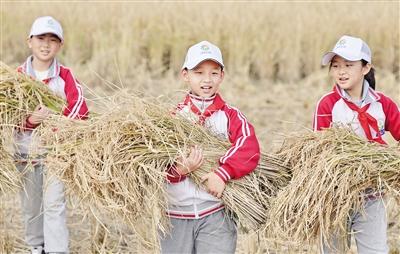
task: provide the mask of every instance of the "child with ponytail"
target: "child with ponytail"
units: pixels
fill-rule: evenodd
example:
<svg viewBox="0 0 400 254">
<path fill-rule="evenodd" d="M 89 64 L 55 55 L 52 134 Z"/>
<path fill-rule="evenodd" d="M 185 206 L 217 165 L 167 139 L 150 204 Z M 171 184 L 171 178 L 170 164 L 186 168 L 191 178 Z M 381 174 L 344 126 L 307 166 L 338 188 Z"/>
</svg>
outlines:
<svg viewBox="0 0 400 254">
<path fill-rule="evenodd" d="M 329 65 L 329 72 L 335 83 L 332 91 L 322 97 L 317 104 L 313 126 L 315 131 L 330 127 L 334 123 L 348 125 L 359 135 L 372 142 L 386 144 L 383 138 L 388 131 L 398 142 L 400 138 L 400 114 L 398 106 L 391 99 L 380 92 L 375 91 L 375 83 L 374 70 L 371 63 L 371 52 L 369 47 L 362 39 L 350 36 L 344 36 L 339 39 L 334 48 L 323 56 L 322 65 Z M 365 213 L 357 213 L 349 214 L 349 227 L 354 233 L 358 253 L 389 253 L 387 242 L 387 219 L 382 191 L 371 189 L 365 190 Z M 340 235 L 333 239 L 323 239 L 321 253 L 338 253 Z"/>
</svg>

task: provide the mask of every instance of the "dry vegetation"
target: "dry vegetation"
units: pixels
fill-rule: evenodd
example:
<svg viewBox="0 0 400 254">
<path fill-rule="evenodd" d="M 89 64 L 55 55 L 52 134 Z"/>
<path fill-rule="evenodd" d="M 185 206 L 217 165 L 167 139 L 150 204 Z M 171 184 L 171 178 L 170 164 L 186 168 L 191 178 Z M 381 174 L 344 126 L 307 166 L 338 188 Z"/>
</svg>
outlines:
<svg viewBox="0 0 400 254">
<path fill-rule="evenodd" d="M 399 3 L 386 1 L 379 2 L 301 3 L 243 3 L 138 3 L 86 2 L 63 3 L 5 2 L 1 1 L 1 39 L 0 60 L 14 67 L 23 62 L 29 53 L 25 40 L 34 17 L 51 14 L 63 23 L 66 41 L 60 56 L 62 62 L 73 69 L 74 73 L 85 85 L 86 95 L 91 98 L 113 94 L 120 86 L 155 96 L 164 95 L 167 102 L 174 103 L 184 95 L 179 91 L 185 88 L 178 79 L 178 73 L 188 46 L 205 38 L 221 47 L 227 68 L 227 75 L 221 89 L 225 99 L 242 110 L 254 125 L 264 150 L 269 151 L 280 146 L 283 138 L 280 134 L 310 128 L 314 106 L 319 97 L 332 88 L 326 70 L 320 68 L 320 60 L 323 53 L 331 48 L 342 34 L 349 34 L 365 38 L 373 52 L 373 62 L 377 70 L 377 88 L 393 98 L 396 102 L 400 103 L 399 78 L 399 50 L 400 46 Z M 71 251 L 76 252 L 131 252 L 138 253 L 151 252 L 140 244 L 136 234 L 130 229 L 99 214 L 107 229 L 100 226 L 89 212 L 79 208 L 80 199 L 70 198 L 69 225 L 71 233 Z M 0 198 L 0 253 L 24 252 L 24 246 L 18 195 L 7 195 Z M 240 236 L 238 253 L 261 253 L 272 246 L 272 240 L 249 234 Z M 391 199 L 388 205 L 390 215 L 389 234 L 392 253 L 400 250 L 399 204 Z M 317 253 L 314 246 L 297 251 L 305 253 Z M 100 104 L 95 100 L 90 100 L 89 105 L 92 110 L 97 109 Z M 146 231 L 146 225 L 138 230 Z M 280 253 L 289 252 L 283 249 Z"/>
<path fill-rule="evenodd" d="M 400 150 L 398 146 L 387 147 L 374 143 L 368 143 L 363 139 L 357 136 L 345 126 L 341 128 L 332 128 L 325 131 L 304 133 L 288 136 L 277 154 L 278 158 L 286 158 L 289 166 L 292 170 L 293 176 L 290 184 L 282 189 L 272 203 L 266 234 L 279 239 L 285 239 L 302 243 L 313 242 L 322 235 L 326 239 L 331 239 L 334 234 L 347 235 L 347 221 L 349 214 L 362 213 L 368 195 L 381 195 L 384 191 L 386 195 L 393 194 L 398 195 L 400 187 Z"/>
</svg>

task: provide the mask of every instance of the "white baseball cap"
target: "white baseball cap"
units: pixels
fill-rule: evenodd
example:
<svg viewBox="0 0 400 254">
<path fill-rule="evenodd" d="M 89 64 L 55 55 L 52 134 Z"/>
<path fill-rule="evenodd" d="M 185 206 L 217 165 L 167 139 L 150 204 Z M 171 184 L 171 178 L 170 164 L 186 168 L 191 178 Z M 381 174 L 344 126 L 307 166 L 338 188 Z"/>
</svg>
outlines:
<svg viewBox="0 0 400 254">
<path fill-rule="evenodd" d="M 332 59 L 336 55 L 338 55 L 349 61 L 353 61 L 364 60 L 371 64 L 371 51 L 369 47 L 362 39 L 350 36 L 344 35 L 338 41 L 332 51 L 325 54 L 322 59 L 322 65 L 327 65 Z"/>
<path fill-rule="evenodd" d="M 63 40 L 63 30 L 60 23 L 57 20 L 50 16 L 44 16 L 36 19 L 33 23 L 30 32 L 29 37 L 50 33 L 56 35 L 62 42 Z"/>
<path fill-rule="evenodd" d="M 206 60 L 210 60 L 214 61 L 223 67 L 224 67 L 223 61 L 222 54 L 219 48 L 215 45 L 207 41 L 202 41 L 190 47 L 187 52 L 184 64 L 183 63 L 182 69 L 186 68 L 190 70 L 196 67 L 197 65 Z"/>
</svg>

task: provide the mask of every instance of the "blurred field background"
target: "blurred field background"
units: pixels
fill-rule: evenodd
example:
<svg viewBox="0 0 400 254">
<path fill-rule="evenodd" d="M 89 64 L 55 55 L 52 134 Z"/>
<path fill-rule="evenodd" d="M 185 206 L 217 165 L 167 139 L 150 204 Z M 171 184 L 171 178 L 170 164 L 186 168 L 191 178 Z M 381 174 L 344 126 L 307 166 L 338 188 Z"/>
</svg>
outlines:
<svg viewBox="0 0 400 254">
<path fill-rule="evenodd" d="M 333 83 L 328 77 L 328 70 L 320 65 L 322 54 L 331 49 L 340 36 L 346 34 L 361 37 L 369 44 L 373 53 L 373 63 L 377 71 L 377 87 L 400 104 L 399 68 L 400 64 L 400 5 L 398 1 L 316 2 L 211 2 L 117 2 L 1 1 L 0 5 L 1 37 L 0 60 L 14 67 L 23 62 L 29 54 L 26 39 L 33 21 L 38 16 L 51 15 L 63 23 L 65 42 L 59 58 L 64 65 L 71 67 L 75 75 L 83 84 L 92 110 L 96 109 L 95 97 L 110 95 L 120 88 L 126 88 L 151 96 L 162 96 L 174 103 L 183 97 L 186 88 L 179 78 L 179 72 L 188 46 L 202 40 L 208 40 L 221 48 L 226 66 L 226 77 L 221 89 L 222 96 L 231 104 L 241 109 L 254 125 L 263 149 L 272 150 L 280 145 L 282 134 L 310 128 L 315 104 L 322 95 L 331 90 Z M 108 232 L 71 202 L 69 211 L 72 252 L 125 252 L 142 253 L 146 250 L 139 246 L 133 233 L 122 225 L 115 225 L 111 220 Z M 0 198 L 0 252 L 24 252 L 18 195 Z M 389 205 L 390 219 L 390 242 L 393 254 L 400 252 L 399 206 L 392 199 Z M 241 234 L 237 253 L 264 253 L 270 244 L 263 241 L 259 236 Z M 316 249 L 312 247 L 299 252 L 316 254 Z M 286 249 L 277 253 L 287 253 Z"/>
</svg>

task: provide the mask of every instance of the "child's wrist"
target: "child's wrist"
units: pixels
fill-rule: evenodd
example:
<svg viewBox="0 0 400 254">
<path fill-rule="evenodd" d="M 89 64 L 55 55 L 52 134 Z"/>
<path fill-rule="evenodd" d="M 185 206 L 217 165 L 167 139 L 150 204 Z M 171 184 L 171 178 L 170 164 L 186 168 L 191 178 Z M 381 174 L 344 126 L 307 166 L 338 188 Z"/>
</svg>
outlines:
<svg viewBox="0 0 400 254">
<path fill-rule="evenodd" d="M 222 176 L 220 172 L 216 171 L 214 171 L 214 173 L 217 177 L 218 175 L 219 180 L 220 178 L 225 185 L 228 181 L 227 179 Z"/>
<path fill-rule="evenodd" d="M 226 170 L 221 167 L 217 168 L 214 172 L 224 183 L 227 183 L 231 178 L 231 177 Z"/>
<path fill-rule="evenodd" d="M 174 169 L 178 174 L 182 176 L 186 176 L 189 172 L 185 172 L 185 171 L 182 167 L 182 165 L 176 165 Z"/>
<path fill-rule="evenodd" d="M 39 123 L 37 123 L 31 120 L 31 116 L 28 116 L 25 121 L 25 126 L 28 128 L 35 128 L 41 124 Z"/>
</svg>

